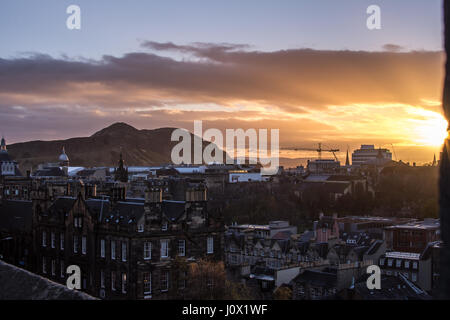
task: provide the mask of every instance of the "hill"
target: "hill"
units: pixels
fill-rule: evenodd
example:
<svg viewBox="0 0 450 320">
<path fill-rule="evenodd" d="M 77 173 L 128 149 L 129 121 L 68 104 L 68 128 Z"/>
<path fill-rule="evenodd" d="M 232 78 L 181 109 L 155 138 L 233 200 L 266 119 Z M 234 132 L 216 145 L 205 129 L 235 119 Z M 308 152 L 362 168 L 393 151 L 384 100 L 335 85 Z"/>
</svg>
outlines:
<svg viewBox="0 0 450 320">
<path fill-rule="evenodd" d="M 136 166 L 157 165 L 166 164 L 171 162 L 171 150 L 178 142 L 173 142 L 170 140 L 172 131 L 176 128 L 162 128 L 151 130 L 139 130 L 125 123 L 116 123 L 95 133 L 89 137 L 84 137 L 72 138 L 65 140 L 43 141 L 38 140 L 13 144 L 8 146 L 8 152 L 14 160 L 18 161 L 22 171 L 28 170 L 31 167 L 35 168 L 38 164 L 50 162 L 57 162 L 62 149 L 64 147 L 69 158 L 71 166 L 116 166 L 119 158 L 121 148 L 126 166 Z M 207 143 L 208 142 L 204 142 L 204 147 Z"/>
</svg>

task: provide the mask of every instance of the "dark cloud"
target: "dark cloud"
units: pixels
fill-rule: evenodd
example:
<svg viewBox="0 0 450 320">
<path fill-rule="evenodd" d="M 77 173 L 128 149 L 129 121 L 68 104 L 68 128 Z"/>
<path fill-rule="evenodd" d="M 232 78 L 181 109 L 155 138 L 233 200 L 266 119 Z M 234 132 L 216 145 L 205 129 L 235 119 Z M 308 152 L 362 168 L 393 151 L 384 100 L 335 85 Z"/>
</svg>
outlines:
<svg viewBox="0 0 450 320">
<path fill-rule="evenodd" d="M 398 52 L 404 50 L 405 48 L 399 45 L 393 44 L 386 44 L 384 45 L 383 46 L 383 50 L 391 52 Z"/>
<path fill-rule="evenodd" d="M 181 46 L 170 43 L 146 42 L 145 46 L 160 50 L 174 50 L 194 53 L 198 57 L 204 57 L 208 60 L 177 60 L 149 53 L 131 53 L 122 57 L 104 56 L 102 60 L 94 62 L 62 60 L 43 55 L 9 60 L 0 59 L 0 95 L 17 102 L 28 97 L 49 98 L 74 103 L 78 100 L 83 102 L 100 103 L 106 106 L 146 104 L 155 100 L 171 100 L 181 103 L 186 100 L 198 103 L 223 103 L 234 100 L 256 101 L 271 104 L 292 110 L 305 108 L 320 108 L 331 104 L 374 103 L 397 103 L 420 104 L 422 99 L 439 99 L 441 86 L 443 54 L 439 52 L 411 52 L 403 53 L 381 52 L 323 51 L 305 49 L 289 50 L 273 52 L 245 51 L 242 46 L 228 45 L 197 44 L 188 46 Z M 138 99 L 129 97 L 140 91 L 153 93 Z"/>
</svg>

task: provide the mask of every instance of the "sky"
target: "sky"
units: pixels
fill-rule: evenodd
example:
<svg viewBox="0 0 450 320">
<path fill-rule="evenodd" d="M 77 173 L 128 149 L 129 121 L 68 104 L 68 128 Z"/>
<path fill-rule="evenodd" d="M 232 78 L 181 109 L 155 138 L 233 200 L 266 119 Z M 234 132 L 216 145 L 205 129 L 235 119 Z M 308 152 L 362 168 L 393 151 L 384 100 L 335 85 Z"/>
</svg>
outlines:
<svg viewBox="0 0 450 320">
<path fill-rule="evenodd" d="M 227 1 L 109 1 L 2 0 L 0 10 L 0 130 L 9 143 L 31 140 L 50 140 L 89 135 L 119 120 L 139 128 L 178 127 L 192 129 L 194 120 L 203 120 L 205 128 L 279 128 L 281 146 L 313 147 L 320 142 L 331 147 L 352 150 L 363 144 L 394 148 L 397 157 L 405 161 L 429 162 L 437 151 L 445 135 L 446 124 L 441 112 L 441 96 L 444 64 L 441 1 L 433 0 L 366 0 L 269 1 L 265 0 Z M 81 30 L 69 30 L 66 26 L 66 8 L 73 3 L 81 8 Z M 381 30 L 369 30 L 366 25 L 368 5 L 377 4 L 381 10 Z M 287 156 L 317 156 L 312 154 L 291 153 Z"/>
</svg>

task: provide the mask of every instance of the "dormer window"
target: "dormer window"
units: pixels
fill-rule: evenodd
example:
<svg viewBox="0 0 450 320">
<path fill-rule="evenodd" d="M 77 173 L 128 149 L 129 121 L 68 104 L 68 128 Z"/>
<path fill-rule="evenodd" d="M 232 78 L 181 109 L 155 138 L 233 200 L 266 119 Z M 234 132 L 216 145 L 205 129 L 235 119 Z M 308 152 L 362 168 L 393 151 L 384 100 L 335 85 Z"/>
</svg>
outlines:
<svg viewBox="0 0 450 320">
<path fill-rule="evenodd" d="M 74 227 L 77 228 L 82 228 L 83 221 L 83 217 L 74 217 Z"/>
</svg>

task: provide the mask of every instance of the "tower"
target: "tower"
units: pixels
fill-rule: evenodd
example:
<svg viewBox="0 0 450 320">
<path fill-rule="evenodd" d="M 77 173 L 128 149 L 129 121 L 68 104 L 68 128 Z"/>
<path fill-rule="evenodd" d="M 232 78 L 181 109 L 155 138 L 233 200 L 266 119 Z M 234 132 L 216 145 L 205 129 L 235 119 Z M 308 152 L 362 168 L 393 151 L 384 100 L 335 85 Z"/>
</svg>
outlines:
<svg viewBox="0 0 450 320">
<path fill-rule="evenodd" d="M 346 159 L 345 165 L 346 167 L 350 166 L 349 157 L 349 153 L 347 148 Z"/>
<path fill-rule="evenodd" d="M 66 175 L 68 175 L 69 159 L 66 153 L 65 152 L 65 147 L 63 146 L 61 155 L 59 157 L 59 164 L 62 168 Z"/>
<path fill-rule="evenodd" d="M 120 152 L 120 158 L 118 164 L 118 168 L 115 169 L 115 178 L 114 176 L 115 181 L 117 181 L 124 182 L 124 183 L 128 182 L 128 169 L 124 167 L 124 162 L 122 154 L 122 149 Z"/>
<path fill-rule="evenodd" d="M 7 152 L 6 143 L 6 142 L 3 136 L 2 137 L 0 145 L 0 152 L 5 153 Z"/>
<path fill-rule="evenodd" d="M 436 166 L 436 156 L 434 153 L 434 156 L 432 164 L 433 167 Z"/>
</svg>

